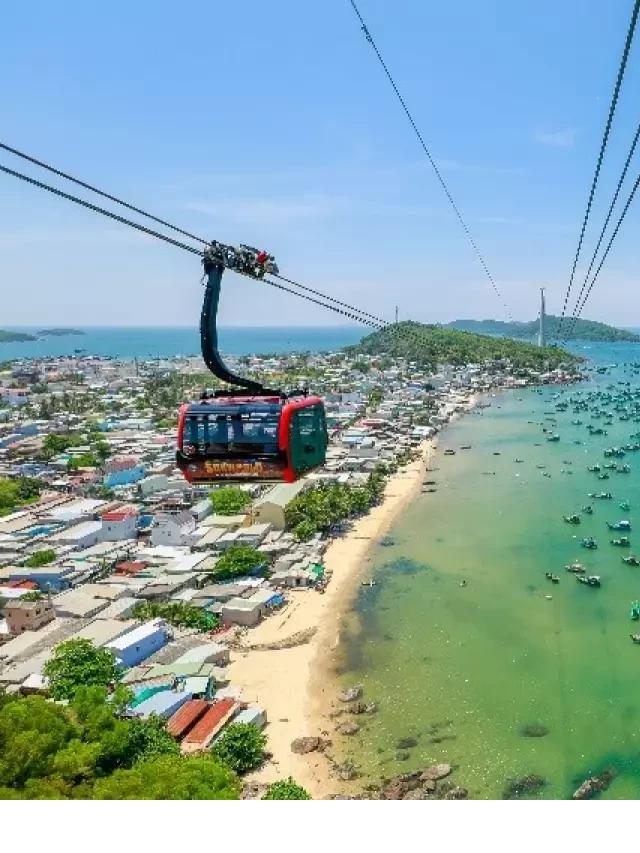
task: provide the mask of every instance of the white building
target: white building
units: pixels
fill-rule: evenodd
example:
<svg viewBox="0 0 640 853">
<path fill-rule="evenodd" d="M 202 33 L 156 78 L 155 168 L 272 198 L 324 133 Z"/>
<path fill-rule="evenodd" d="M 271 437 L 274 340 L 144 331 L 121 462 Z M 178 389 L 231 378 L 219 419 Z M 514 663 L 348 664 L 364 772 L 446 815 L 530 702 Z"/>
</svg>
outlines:
<svg viewBox="0 0 640 853">
<path fill-rule="evenodd" d="M 114 510 L 106 513 L 102 515 L 102 541 L 118 541 L 137 538 L 137 510 L 133 507 L 121 507 L 120 509 Z"/>
<path fill-rule="evenodd" d="M 190 512 L 186 511 L 175 513 L 163 513 L 156 516 L 152 525 L 151 534 L 151 545 L 156 546 L 189 546 L 200 538 L 196 533 L 196 521 Z"/>
</svg>

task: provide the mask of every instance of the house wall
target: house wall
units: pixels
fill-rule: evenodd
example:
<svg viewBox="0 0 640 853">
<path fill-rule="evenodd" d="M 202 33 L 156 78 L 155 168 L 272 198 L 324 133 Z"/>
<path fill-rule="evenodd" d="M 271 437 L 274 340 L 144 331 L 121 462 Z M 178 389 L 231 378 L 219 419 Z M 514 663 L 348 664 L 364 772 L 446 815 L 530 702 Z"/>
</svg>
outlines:
<svg viewBox="0 0 640 853">
<path fill-rule="evenodd" d="M 163 629 L 159 628 L 157 630 L 145 637 L 138 640 L 134 645 L 127 647 L 114 650 L 114 652 L 121 661 L 124 666 L 131 667 L 136 665 L 145 660 L 167 643 L 167 635 Z"/>
<path fill-rule="evenodd" d="M 19 634 L 26 630 L 36 630 L 54 619 L 55 615 L 54 611 L 50 604 L 45 600 L 38 602 L 38 606 L 34 607 L 23 608 L 18 605 L 7 608 L 6 613 L 6 619 L 9 630 L 12 634 Z"/>
<path fill-rule="evenodd" d="M 132 515 L 118 521 L 103 521 L 102 530 L 102 541 L 118 541 L 128 539 L 135 539 L 137 536 L 137 516 Z"/>
</svg>

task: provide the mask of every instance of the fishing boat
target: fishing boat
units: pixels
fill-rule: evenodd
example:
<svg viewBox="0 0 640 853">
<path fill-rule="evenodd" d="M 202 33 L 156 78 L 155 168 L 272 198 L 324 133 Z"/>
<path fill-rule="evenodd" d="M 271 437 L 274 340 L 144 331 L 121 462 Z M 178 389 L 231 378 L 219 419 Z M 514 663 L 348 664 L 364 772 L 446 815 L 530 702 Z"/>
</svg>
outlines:
<svg viewBox="0 0 640 853">
<path fill-rule="evenodd" d="M 583 538 L 580 542 L 581 547 L 591 550 L 597 549 L 597 544 L 594 538 L 590 537 L 591 538 Z"/>
<path fill-rule="evenodd" d="M 629 511 L 630 509 L 630 505 L 628 501 L 623 501 L 619 502 L 619 508 L 624 511 Z"/>
<path fill-rule="evenodd" d="M 581 426 L 583 422 L 582 421 L 578 419 L 579 420 L 574 420 L 570 423 L 575 426 Z"/>
<path fill-rule="evenodd" d="M 619 538 L 610 540 L 610 542 L 613 546 L 620 547 L 629 547 L 631 543 L 629 537 L 623 537 Z"/>
<path fill-rule="evenodd" d="M 610 476 L 608 473 L 604 472 L 599 474 L 598 473 L 597 479 L 602 480 L 606 480 L 610 478 Z"/>
<path fill-rule="evenodd" d="M 624 563 L 628 565 L 636 566 L 640 566 L 640 560 L 637 556 L 633 555 L 625 556 L 621 558 Z"/>
<path fill-rule="evenodd" d="M 601 467 L 605 470 L 615 470 L 617 467 L 616 463 L 611 462 L 613 463 L 606 463 Z"/>
<path fill-rule="evenodd" d="M 461 445 L 460 449 L 463 450 L 470 450 L 472 447 L 472 445 Z"/>
<path fill-rule="evenodd" d="M 588 515 L 592 515 L 594 511 L 592 506 L 588 505 L 586 505 L 581 507 L 581 511 L 585 514 Z"/>
<path fill-rule="evenodd" d="M 626 520 L 622 520 L 615 523 L 611 523 L 607 522 L 607 526 L 609 530 L 626 531 L 631 531 L 631 526 L 630 521 Z"/>
<path fill-rule="evenodd" d="M 451 456 L 455 455 L 455 450 L 450 449 L 446 449 L 444 452 L 444 455 L 447 456 Z"/>
<path fill-rule="evenodd" d="M 640 604 L 637 600 L 631 604 L 630 613 L 629 615 L 631 620 L 636 621 L 640 618 Z"/>
<path fill-rule="evenodd" d="M 626 464 L 621 466 L 617 466 L 616 471 L 618 473 L 620 473 L 627 474 L 631 472 L 630 466 Z"/>
<path fill-rule="evenodd" d="M 575 574 L 584 574 L 586 570 L 584 565 L 578 562 L 573 563 L 565 566 L 566 571 Z"/>
<path fill-rule="evenodd" d="M 576 580 L 580 583 L 593 587 L 601 587 L 601 581 L 600 576 L 594 575 L 589 576 L 576 576 Z"/>
<path fill-rule="evenodd" d="M 595 464 L 597 465 L 588 466 L 587 471 L 592 472 L 599 473 L 601 471 L 601 467 L 599 464 Z"/>
<path fill-rule="evenodd" d="M 607 493 L 589 493 L 588 496 L 595 499 L 605 499 L 609 500 L 613 497 L 611 493 L 605 492 Z"/>
<path fill-rule="evenodd" d="M 634 644 L 640 644 L 640 634 L 636 634 L 636 635 L 631 634 L 630 636 Z"/>
<path fill-rule="evenodd" d="M 563 517 L 563 520 L 567 523 L 576 525 L 581 523 L 581 520 L 579 515 L 575 514 L 572 515 Z"/>
<path fill-rule="evenodd" d="M 559 576 L 556 575 L 550 572 L 546 572 L 545 575 L 546 579 L 551 581 L 553 583 L 558 584 L 560 580 Z"/>
<path fill-rule="evenodd" d="M 547 441 L 550 442 L 558 442 L 560 441 L 560 437 L 558 434 L 554 434 L 547 437 Z"/>
</svg>

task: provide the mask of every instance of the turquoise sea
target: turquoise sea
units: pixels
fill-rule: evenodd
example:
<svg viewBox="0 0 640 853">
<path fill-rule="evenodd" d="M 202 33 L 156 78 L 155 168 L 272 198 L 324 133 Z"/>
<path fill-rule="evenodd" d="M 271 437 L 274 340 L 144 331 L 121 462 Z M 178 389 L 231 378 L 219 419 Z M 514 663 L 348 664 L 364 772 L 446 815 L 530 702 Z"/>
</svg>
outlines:
<svg viewBox="0 0 640 853">
<path fill-rule="evenodd" d="M 557 404 L 612 385 L 611 394 L 640 387 L 640 372 L 628 363 L 640 361 L 640 346 L 592 345 L 582 351 L 597 363 L 619 365 L 589 382 L 565 388 L 507 392 L 485 398 L 491 407 L 474 411 L 444 431 L 428 478 L 437 481 L 437 493 L 420 495 L 397 524 L 385 546 L 377 546 L 370 564 L 374 587 L 363 587 L 345 627 L 340 666 L 343 684 L 363 683 L 365 699 L 379 702 L 379 713 L 365 719 L 361 732 L 348 740 L 347 750 L 369 782 L 437 762 L 450 762 L 455 768 L 452 780 L 468 789 L 472 798 L 501 798 L 510 782 L 535 774 L 545 783 L 535 797 L 567 799 L 585 778 L 609 768 L 617 775 L 603 798 L 640 798 L 640 647 L 631 642 L 630 633 L 640 633 L 640 622 L 630 621 L 630 604 L 640 597 L 640 568 L 624 564 L 621 555 L 640 551 L 640 452 L 628 452 L 620 464 L 629 463 L 631 474 L 611 472 L 609 480 L 598 480 L 586 467 L 612 461 L 602 455 L 605 448 L 633 443 L 640 416 L 622 421 L 616 411 L 606 436 L 589 436 L 585 424 L 601 425 L 603 418 L 591 420 L 592 412 L 556 411 Z M 613 547 L 606 523 L 631 519 L 631 549 Z M 603 579 L 600 589 L 582 585 L 563 567 L 577 560 Z M 586 504 L 595 508 L 575 526 L 563 522 L 563 515 L 579 513 Z M 580 548 L 580 537 L 596 537 L 598 550 Z M 611 491 L 614 500 L 592 500 L 588 492 Z M 544 578 L 547 570 L 560 576 L 557 586 Z M 549 443 L 544 428 L 561 436 L 559 442 Z M 630 502 L 630 512 L 618 508 L 624 499 Z M 455 456 L 443 456 L 446 448 L 457 450 Z"/>
<path fill-rule="evenodd" d="M 76 349 L 83 349 L 87 354 L 124 359 L 170 357 L 181 355 L 198 355 L 200 351 L 199 331 L 196 325 L 189 327 L 78 327 L 86 334 L 78 336 L 49 337 L 33 342 L 0 343 L 0 361 L 14 359 L 72 355 Z M 364 326 L 344 326 L 316 327 L 224 327 L 219 330 L 220 350 L 233 355 L 263 354 L 268 353 L 333 351 L 360 340 L 368 330 Z M 38 329 L 23 327 L 4 327 L 11 331 L 22 331 L 34 334 Z"/>
</svg>

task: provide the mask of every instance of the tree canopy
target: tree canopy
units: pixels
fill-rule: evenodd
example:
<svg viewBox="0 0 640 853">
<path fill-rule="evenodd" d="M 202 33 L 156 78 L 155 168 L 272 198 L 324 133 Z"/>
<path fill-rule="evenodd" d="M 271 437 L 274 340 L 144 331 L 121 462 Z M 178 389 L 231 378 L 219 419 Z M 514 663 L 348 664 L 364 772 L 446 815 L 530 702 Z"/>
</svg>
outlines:
<svg viewBox="0 0 640 853">
<path fill-rule="evenodd" d="M 232 723 L 226 727 L 221 736 L 214 744 L 210 753 L 223 764 L 239 774 L 245 773 L 259 766 L 264 759 L 264 753 L 267 739 L 258 727 L 252 724 Z"/>
<path fill-rule="evenodd" d="M 234 773 L 208 756 L 196 759 L 181 757 L 177 744 L 167 730 L 164 719 L 153 716 L 145 720 L 122 717 L 122 711 L 131 698 L 130 692 L 120 686 L 110 697 L 103 687 L 82 687 L 77 690 L 69 706 L 52 703 L 40 696 L 7 696 L 0 693 L 0 799 L 238 799 L 240 783 Z"/>
<path fill-rule="evenodd" d="M 45 663 L 43 671 L 49 682 L 49 689 L 54 699 L 72 699 L 79 687 L 96 686 L 104 687 L 116 681 L 117 675 L 115 657 L 110 650 L 95 647 L 91 641 L 81 638 L 64 642 L 56 646 L 50 659 Z"/>
<path fill-rule="evenodd" d="M 214 513 L 225 516 L 235 515 L 245 508 L 250 501 L 250 498 L 246 491 L 238 487 L 232 486 L 226 486 L 215 490 L 210 493 L 210 500 L 212 504 Z"/>
<path fill-rule="evenodd" d="M 192 606 L 185 602 L 145 602 L 137 603 L 133 611 L 133 617 L 143 620 L 148 620 L 156 618 L 161 618 L 176 627 L 194 628 L 202 632 L 211 631 L 219 626 L 220 620 L 216 615 L 206 611 L 201 608 Z"/>
<path fill-rule="evenodd" d="M 0 516 L 10 514 L 20 507 L 26 504 L 35 502 L 38 498 L 42 487 L 41 481 L 34 478 L 21 477 L 9 479 L 0 477 Z"/>
<path fill-rule="evenodd" d="M 237 545 L 229 548 L 223 553 L 213 569 L 214 576 L 220 581 L 254 573 L 257 568 L 267 565 L 269 561 L 265 554 L 248 545 Z"/>
<path fill-rule="evenodd" d="M 25 565 L 29 567 L 39 567 L 47 565 L 54 561 L 57 555 L 54 549 L 46 549 L 32 553 L 25 562 Z"/>
</svg>

